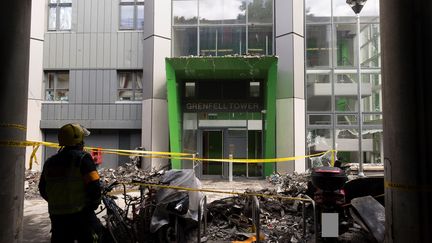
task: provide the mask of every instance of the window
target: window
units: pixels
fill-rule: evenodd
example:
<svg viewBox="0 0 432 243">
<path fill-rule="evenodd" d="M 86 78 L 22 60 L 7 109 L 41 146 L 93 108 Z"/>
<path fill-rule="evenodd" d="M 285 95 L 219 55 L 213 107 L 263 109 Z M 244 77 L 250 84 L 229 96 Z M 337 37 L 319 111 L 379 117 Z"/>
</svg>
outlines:
<svg viewBox="0 0 432 243">
<path fill-rule="evenodd" d="M 49 7 L 48 14 L 49 14 L 48 19 L 48 30 L 50 31 L 63 30 L 70 30 L 71 28 L 72 5 L 72 0 L 49 0 L 48 9 Z"/>
<path fill-rule="evenodd" d="M 133 101 L 142 100 L 143 93 L 142 88 L 142 71 L 121 71 L 119 72 L 118 73 L 118 100 L 123 101 Z"/>
<path fill-rule="evenodd" d="M 120 0 L 120 18 L 119 29 L 122 30 L 141 30 L 143 29 L 144 19 L 144 0 Z"/>
<path fill-rule="evenodd" d="M 173 38 L 172 52 L 173 56 L 187 56 L 191 55 L 212 56 L 239 55 L 249 54 L 254 55 L 272 55 L 274 47 L 273 28 L 273 0 L 172 0 L 172 40 Z"/>
<path fill-rule="evenodd" d="M 59 71 L 57 72 L 47 72 L 45 76 L 45 100 L 50 101 L 68 101 L 69 85 L 69 72 L 65 71 Z"/>
</svg>

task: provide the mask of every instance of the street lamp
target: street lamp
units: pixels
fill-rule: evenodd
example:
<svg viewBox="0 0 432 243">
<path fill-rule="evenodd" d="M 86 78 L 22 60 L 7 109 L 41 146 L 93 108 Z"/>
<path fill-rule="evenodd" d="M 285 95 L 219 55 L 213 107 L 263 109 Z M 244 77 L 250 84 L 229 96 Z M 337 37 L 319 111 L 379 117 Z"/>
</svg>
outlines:
<svg viewBox="0 0 432 243">
<path fill-rule="evenodd" d="M 352 9 L 356 15 L 357 33 L 357 63 L 358 85 L 358 90 L 357 94 L 359 107 L 359 116 L 358 120 L 359 126 L 359 163 L 358 176 L 364 177 L 363 164 L 362 140 L 362 84 L 361 75 L 360 52 L 360 13 L 365 4 L 367 0 L 346 0 L 346 2 Z"/>
</svg>

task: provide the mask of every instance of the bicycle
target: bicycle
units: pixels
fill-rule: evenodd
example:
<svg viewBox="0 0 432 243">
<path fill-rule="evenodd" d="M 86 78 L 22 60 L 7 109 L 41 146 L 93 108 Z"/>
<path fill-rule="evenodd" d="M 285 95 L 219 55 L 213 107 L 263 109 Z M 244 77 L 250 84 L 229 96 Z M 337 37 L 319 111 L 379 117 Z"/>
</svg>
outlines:
<svg viewBox="0 0 432 243">
<path fill-rule="evenodd" d="M 126 210 L 124 210 L 117 205 L 115 201 L 117 197 L 113 195 L 110 195 L 110 193 L 119 183 L 116 181 L 107 186 L 102 185 L 102 201 L 105 207 L 106 211 L 106 215 L 104 216 L 107 228 L 109 232 L 113 242 L 118 243 L 134 243 L 136 242 L 134 234 L 134 230 L 132 226 L 132 221 L 128 217 L 128 210 L 132 203 L 126 203 Z M 124 186 L 124 196 L 126 194 L 126 190 Z M 125 196 L 125 201 L 127 200 Z M 103 211 L 104 209 L 100 210 Z"/>
</svg>

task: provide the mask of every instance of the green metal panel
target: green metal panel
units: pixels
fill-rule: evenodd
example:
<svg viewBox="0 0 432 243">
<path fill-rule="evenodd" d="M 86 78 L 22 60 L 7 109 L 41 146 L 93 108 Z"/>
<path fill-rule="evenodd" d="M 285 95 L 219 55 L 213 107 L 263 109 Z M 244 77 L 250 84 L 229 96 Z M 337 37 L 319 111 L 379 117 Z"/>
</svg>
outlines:
<svg viewBox="0 0 432 243">
<path fill-rule="evenodd" d="M 176 75 L 174 70 L 170 63 L 166 60 L 166 72 L 167 82 L 168 104 L 169 131 L 170 141 L 170 152 L 181 152 L 181 129 L 182 127 L 180 103 L 179 96 L 180 98 L 179 92 L 177 88 Z M 181 169 L 181 160 L 177 159 L 171 159 L 171 165 L 173 169 Z"/>
<path fill-rule="evenodd" d="M 267 78 L 265 94 L 265 107 L 266 111 L 265 122 L 265 136 L 264 151 L 265 158 L 275 158 L 276 134 L 276 96 L 277 74 L 277 62 L 274 62 L 270 67 L 267 74 Z M 264 176 L 267 176 L 274 172 L 275 164 L 271 163 L 265 163 L 264 168 Z"/>
</svg>

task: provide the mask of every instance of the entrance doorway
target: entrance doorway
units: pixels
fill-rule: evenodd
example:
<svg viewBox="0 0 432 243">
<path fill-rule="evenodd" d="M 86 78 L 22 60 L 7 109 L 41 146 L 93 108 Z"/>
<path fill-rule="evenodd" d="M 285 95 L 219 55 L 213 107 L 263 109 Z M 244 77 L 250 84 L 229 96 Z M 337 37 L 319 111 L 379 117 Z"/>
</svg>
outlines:
<svg viewBox="0 0 432 243">
<path fill-rule="evenodd" d="M 202 158 L 209 159 L 229 159 L 231 154 L 233 159 L 261 158 L 262 154 L 261 139 L 261 131 L 257 130 L 247 130 L 247 128 L 220 128 L 216 129 L 203 128 L 198 131 L 198 147 L 197 149 L 202 156 Z M 195 169 L 200 178 L 220 178 L 229 179 L 229 163 L 223 162 L 212 162 L 204 161 Z M 234 177 L 240 178 L 253 177 L 262 177 L 262 164 L 233 163 L 233 168 L 232 172 Z"/>
</svg>

